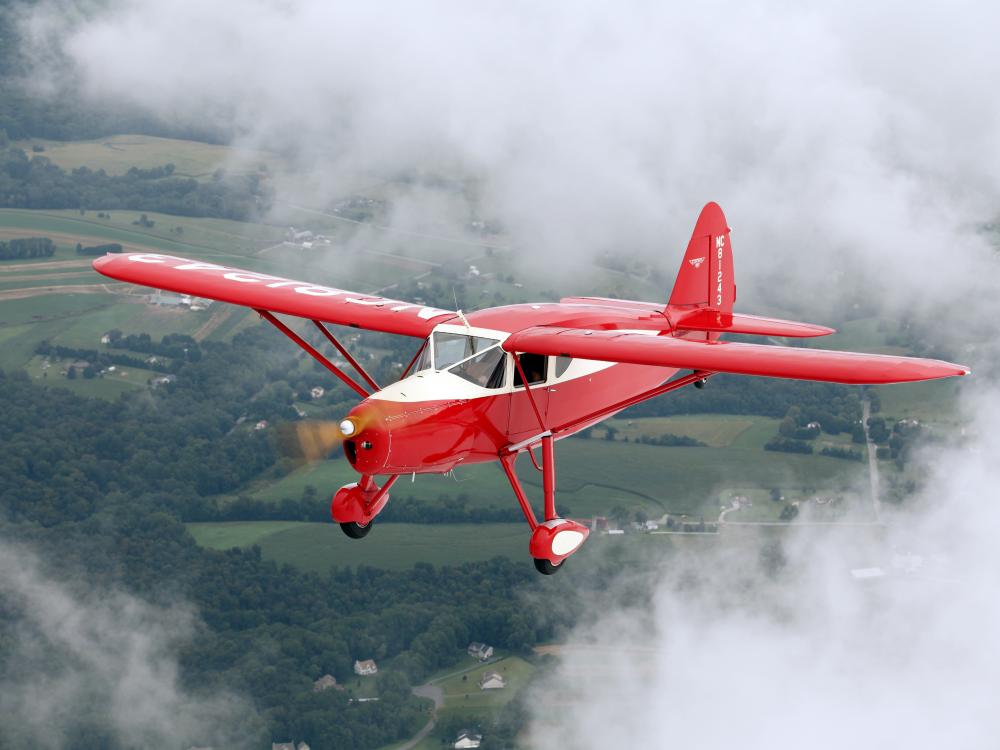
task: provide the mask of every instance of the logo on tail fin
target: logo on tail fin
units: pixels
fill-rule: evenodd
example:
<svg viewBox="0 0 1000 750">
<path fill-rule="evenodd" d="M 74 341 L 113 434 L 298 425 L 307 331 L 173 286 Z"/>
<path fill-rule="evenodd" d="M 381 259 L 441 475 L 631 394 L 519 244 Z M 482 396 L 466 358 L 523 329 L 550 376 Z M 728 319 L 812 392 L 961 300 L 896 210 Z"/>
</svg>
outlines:
<svg viewBox="0 0 1000 750">
<path fill-rule="evenodd" d="M 703 257 L 689 259 L 689 263 L 696 269 L 700 268 L 705 259 L 704 255 Z"/>
</svg>

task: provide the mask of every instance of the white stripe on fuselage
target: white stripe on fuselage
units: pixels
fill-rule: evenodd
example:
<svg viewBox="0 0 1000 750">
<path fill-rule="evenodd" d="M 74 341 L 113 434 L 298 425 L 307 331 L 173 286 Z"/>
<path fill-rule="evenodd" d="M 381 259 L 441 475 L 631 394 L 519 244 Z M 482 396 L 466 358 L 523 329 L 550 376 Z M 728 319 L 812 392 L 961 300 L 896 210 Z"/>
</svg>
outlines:
<svg viewBox="0 0 1000 750">
<path fill-rule="evenodd" d="M 406 403 L 433 401 L 467 400 L 508 394 L 523 391 L 523 387 L 514 388 L 514 369 L 513 358 L 508 354 L 505 359 L 506 366 L 505 387 L 489 389 L 470 382 L 445 370 L 440 371 L 429 369 L 416 373 L 373 394 L 370 399 Z M 574 358 L 560 378 L 554 377 L 555 357 L 550 357 L 547 370 L 549 377 L 544 383 L 532 384 L 531 388 L 540 387 L 551 387 L 593 375 L 614 366 L 619 363 Z M 435 328 L 435 332 L 458 333 L 500 339 L 502 344 L 509 334 L 493 330 L 443 323 Z M 620 333 L 647 335 L 657 335 L 658 331 L 640 330 L 624 330 Z"/>
<path fill-rule="evenodd" d="M 511 357 L 507 355 L 506 362 L 507 369 L 506 384 L 503 388 L 490 389 L 477 385 L 447 371 L 424 370 L 395 383 L 371 395 L 371 399 L 404 403 L 430 401 L 466 400 L 509 394 L 522 391 L 523 387 L 513 388 L 513 362 Z M 531 387 L 550 387 L 591 375 L 614 366 L 617 363 L 598 361 L 574 359 L 562 377 L 550 379 Z"/>
</svg>

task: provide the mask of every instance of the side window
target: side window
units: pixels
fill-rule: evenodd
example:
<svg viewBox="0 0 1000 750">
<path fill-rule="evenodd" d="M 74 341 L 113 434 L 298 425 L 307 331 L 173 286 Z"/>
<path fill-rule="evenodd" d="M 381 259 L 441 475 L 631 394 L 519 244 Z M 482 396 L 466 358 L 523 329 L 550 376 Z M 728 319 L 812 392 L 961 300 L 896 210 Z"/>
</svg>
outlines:
<svg viewBox="0 0 1000 750">
<path fill-rule="evenodd" d="M 565 356 L 557 356 L 555 359 L 555 377 L 558 378 L 564 374 L 572 362 L 572 358 Z"/>
<path fill-rule="evenodd" d="M 548 358 L 546 356 L 528 353 L 517 355 L 529 385 L 533 385 L 546 382 L 546 366 Z M 520 387 L 524 385 L 520 372 L 515 366 L 514 377 L 514 387 Z"/>
<path fill-rule="evenodd" d="M 506 367 L 505 352 L 499 347 L 494 347 L 452 368 L 450 372 L 479 386 L 491 389 L 503 387 Z"/>
<path fill-rule="evenodd" d="M 431 358 L 431 343 L 429 338 L 423 343 L 419 358 L 412 369 L 413 374 L 414 373 L 429 369 L 432 365 Z"/>
</svg>

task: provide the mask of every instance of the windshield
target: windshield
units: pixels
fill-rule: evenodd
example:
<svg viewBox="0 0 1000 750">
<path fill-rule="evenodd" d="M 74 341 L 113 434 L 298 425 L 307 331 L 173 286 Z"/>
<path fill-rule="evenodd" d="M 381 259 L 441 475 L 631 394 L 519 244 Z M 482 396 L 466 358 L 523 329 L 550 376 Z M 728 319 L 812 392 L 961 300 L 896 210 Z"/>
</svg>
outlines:
<svg viewBox="0 0 1000 750">
<path fill-rule="evenodd" d="M 494 389 L 501 388 L 504 384 L 506 368 L 505 354 L 502 348 L 497 345 L 482 352 L 451 368 L 450 372 L 468 381 L 485 388 Z"/>
<path fill-rule="evenodd" d="M 481 352 L 499 343 L 499 340 L 462 334 L 435 332 L 433 336 L 433 349 L 434 369 L 442 370 Z"/>
</svg>

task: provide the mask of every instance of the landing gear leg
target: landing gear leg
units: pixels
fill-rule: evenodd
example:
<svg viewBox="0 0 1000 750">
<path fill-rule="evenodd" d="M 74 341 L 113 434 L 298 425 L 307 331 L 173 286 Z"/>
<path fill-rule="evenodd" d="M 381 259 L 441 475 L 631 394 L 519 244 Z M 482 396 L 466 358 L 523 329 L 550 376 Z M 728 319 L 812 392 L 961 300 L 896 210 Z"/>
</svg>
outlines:
<svg viewBox="0 0 1000 750">
<path fill-rule="evenodd" d="M 557 516 L 555 505 L 555 469 L 553 437 L 547 433 L 541 438 L 542 448 L 542 464 L 544 503 L 544 522 L 538 523 L 515 470 L 517 451 L 500 455 L 501 463 L 532 532 L 529 549 L 537 571 L 544 575 L 552 575 L 560 570 L 564 561 L 580 547 L 589 535 L 589 529 L 581 524 Z"/>
</svg>

